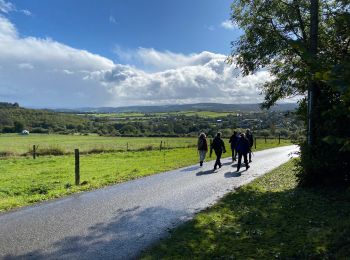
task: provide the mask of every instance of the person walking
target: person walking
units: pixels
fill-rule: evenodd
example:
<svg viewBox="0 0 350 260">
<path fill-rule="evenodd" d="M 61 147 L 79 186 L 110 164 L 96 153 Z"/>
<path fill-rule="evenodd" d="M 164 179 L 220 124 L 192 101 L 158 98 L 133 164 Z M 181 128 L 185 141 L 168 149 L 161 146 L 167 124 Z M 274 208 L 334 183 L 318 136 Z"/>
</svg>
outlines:
<svg viewBox="0 0 350 260">
<path fill-rule="evenodd" d="M 225 147 L 224 142 L 221 138 L 221 132 L 218 132 L 214 139 L 213 140 L 211 147 L 211 154 L 213 149 L 214 150 L 216 155 L 216 160 L 214 165 L 214 169 L 215 171 L 218 165 L 220 169 L 222 166 L 220 159 L 221 159 L 222 153 L 225 153 L 226 151 Z"/>
<path fill-rule="evenodd" d="M 238 139 L 237 133 L 235 130 L 230 138 L 229 142 L 231 147 L 232 153 L 232 160 L 233 162 L 236 161 L 237 155 L 237 144 L 239 137 Z"/>
<path fill-rule="evenodd" d="M 250 130 L 251 129 L 247 129 L 246 132 L 246 138 L 248 139 L 249 143 L 249 163 L 253 161 L 251 159 L 252 155 L 252 149 L 254 142 L 253 135 Z"/>
<path fill-rule="evenodd" d="M 237 146 L 238 157 L 237 172 L 240 170 L 242 157 L 244 157 L 244 161 L 246 169 L 247 171 L 249 167 L 250 169 L 249 163 L 248 165 L 247 155 L 250 149 L 249 146 L 249 141 L 246 137 L 244 133 L 243 132 L 240 136 Z"/>
<path fill-rule="evenodd" d="M 197 146 L 199 154 L 200 167 L 201 166 L 203 166 L 203 163 L 205 159 L 207 151 L 208 151 L 208 146 L 206 138 L 206 135 L 203 133 L 202 132 L 199 136 Z"/>
</svg>

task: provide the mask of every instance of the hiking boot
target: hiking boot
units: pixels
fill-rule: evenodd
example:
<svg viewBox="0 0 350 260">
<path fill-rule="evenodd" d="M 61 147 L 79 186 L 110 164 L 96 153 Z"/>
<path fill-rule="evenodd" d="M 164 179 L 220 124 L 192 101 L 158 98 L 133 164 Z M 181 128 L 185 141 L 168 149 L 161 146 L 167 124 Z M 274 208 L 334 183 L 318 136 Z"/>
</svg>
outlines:
<svg viewBox="0 0 350 260">
<path fill-rule="evenodd" d="M 247 171 L 250 167 L 248 164 L 246 167 L 246 169 Z"/>
<path fill-rule="evenodd" d="M 203 166 L 203 162 L 201 160 L 200 165 L 201 166 Z"/>
<path fill-rule="evenodd" d="M 240 168 L 237 168 L 237 172 L 239 172 Z"/>
</svg>

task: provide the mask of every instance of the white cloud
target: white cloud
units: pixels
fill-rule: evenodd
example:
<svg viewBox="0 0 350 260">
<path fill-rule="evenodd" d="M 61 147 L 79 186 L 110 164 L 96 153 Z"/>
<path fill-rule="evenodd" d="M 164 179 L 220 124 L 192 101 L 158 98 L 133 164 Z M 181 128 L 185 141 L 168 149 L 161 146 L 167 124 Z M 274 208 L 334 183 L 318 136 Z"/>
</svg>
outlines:
<svg viewBox="0 0 350 260">
<path fill-rule="evenodd" d="M 204 28 L 210 31 L 214 31 L 215 30 L 215 26 L 213 25 L 208 25 L 210 26 L 205 25 Z"/>
<path fill-rule="evenodd" d="M 107 87 L 114 98 L 114 102 L 118 102 L 121 99 L 127 100 L 132 103 L 153 104 L 171 104 L 175 103 L 208 102 L 220 102 L 249 103 L 260 102 L 262 98 L 259 94 L 258 86 L 269 79 L 269 74 L 263 71 L 248 77 L 241 77 L 239 72 L 234 66 L 226 65 L 226 56 L 208 52 L 204 52 L 197 54 L 186 55 L 167 52 L 158 52 L 152 49 L 142 49 L 147 53 L 151 53 L 150 60 L 156 54 L 156 60 L 161 56 L 163 61 L 169 61 L 166 65 L 171 68 L 150 73 L 125 65 L 117 65 L 111 70 L 100 73 L 93 74 L 92 78 L 103 83 Z M 141 53 L 137 50 L 135 55 Z M 140 56 L 146 60 L 145 55 Z"/>
<path fill-rule="evenodd" d="M 0 12 L 7 14 L 11 12 L 20 12 L 28 16 L 31 16 L 31 12 L 30 11 L 25 9 L 19 10 L 17 9 L 15 5 L 10 2 L 8 2 L 4 0 L 0 0 Z"/>
<path fill-rule="evenodd" d="M 10 2 L 6 2 L 5 0 L 0 0 L 0 12 L 7 13 L 12 12 L 10 11 L 15 11 L 16 9 L 14 5 Z"/>
<path fill-rule="evenodd" d="M 23 9 L 19 11 L 22 12 L 24 14 L 28 16 L 31 16 L 32 14 L 29 10 Z"/>
<path fill-rule="evenodd" d="M 232 21 L 228 20 L 226 20 L 221 23 L 221 27 L 222 27 L 229 30 L 233 30 L 238 28 L 237 25 L 233 24 Z"/>
<path fill-rule="evenodd" d="M 168 51 L 158 51 L 152 48 L 144 48 L 140 47 L 135 50 L 125 50 L 117 46 L 114 50 L 120 60 L 126 63 L 131 63 L 136 64 L 144 70 L 153 72 L 162 71 L 169 69 L 173 69 L 180 68 L 186 66 L 204 65 L 205 64 L 212 59 L 215 58 L 225 59 L 227 56 L 220 54 L 216 54 L 204 51 L 204 52 L 185 55 L 180 53 L 175 53 Z"/>
<path fill-rule="evenodd" d="M 166 104 L 199 102 L 252 103 L 261 101 L 258 86 L 270 78 L 268 72 L 262 71 L 248 77 L 241 77 L 239 72 L 234 65 L 227 65 L 225 55 L 206 52 L 187 54 L 175 53 L 168 51 L 158 51 L 154 49 L 139 48 L 135 50 L 123 50 L 116 48 L 116 53 L 126 64 L 116 63 L 104 57 L 82 50 L 73 48 L 53 40 L 30 37 L 20 37 L 14 25 L 6 18 L 0 16 L 0 100 L 19 103 L 28 106 L 63 107 L 96 106 L 116 106 L 146 104 Z"/>
<path fill-rule="evenodd" d="M 117 21 L 113 15 L 110 15 L 109 18 L 109 22 L 113 24 L 117 24 Z"/>
<path fill-rule="evenodd" d="M 18 64 L 18 67 L 21 69 L 34 69 L 34 66 L 32 64 L 28 63 L 22 63 Z"/>
</svg>

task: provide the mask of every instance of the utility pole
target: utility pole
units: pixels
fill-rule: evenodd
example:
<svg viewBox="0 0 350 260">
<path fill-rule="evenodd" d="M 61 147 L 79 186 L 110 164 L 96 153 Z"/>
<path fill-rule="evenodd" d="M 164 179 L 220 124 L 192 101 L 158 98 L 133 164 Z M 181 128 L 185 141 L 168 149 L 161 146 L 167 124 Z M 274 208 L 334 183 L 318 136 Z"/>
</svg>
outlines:
<svg viewBox="0 0 350 260">
<path fill-rule="evenodd" d="M 310 0 L 310 36 L 309 49 L 312 59 L 310 63 L 312 75 L 313 78 L 315 71 L 315 61 L 317 58 L 318 41 L 319 13 L 319 0 Z M 308 110 L 307 108 L 308 118 L 307 141 L 310 146 L 314 143 L 314 127 L 315 129 L 313 117 L 315 112 L 315 92 L 317 87 L 317 83 L 312 78 L 308 88 Z"/>
</svg>

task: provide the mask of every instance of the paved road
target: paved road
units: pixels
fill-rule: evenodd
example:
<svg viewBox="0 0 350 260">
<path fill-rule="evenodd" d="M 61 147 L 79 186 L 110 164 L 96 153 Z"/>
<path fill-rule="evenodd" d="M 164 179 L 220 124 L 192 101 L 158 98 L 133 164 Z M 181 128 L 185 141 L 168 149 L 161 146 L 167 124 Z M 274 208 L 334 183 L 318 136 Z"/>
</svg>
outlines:
<svg viewBox="0 0 350 260">
<path fill-rule="evenodd" d="M 228 159 L 223 159 L 224 165 L 218 172 L 212 173 L 213 162 L 208 162 L 202 169 L 197 165 L 155 175 L 94 191 L 83 193 L 31 207 L 27 207 L 10 213 L 0 214 L 0 259 L 28 258 L 39 259 L 126 259 L 135 258 L 145 248 L 168 234 L 168 230 L 182 223 L 192 217 L 194 213 L 211 205 L 226 193 L 248 182 L 287 161 L 290 157 L 290 153 L 297 150 L 297 146 L 289 146 L 262 151 L 255 153 L 251 167 L 248 171 L 235 172 L 236 167 L 232 167 Z"/>
</svg>

